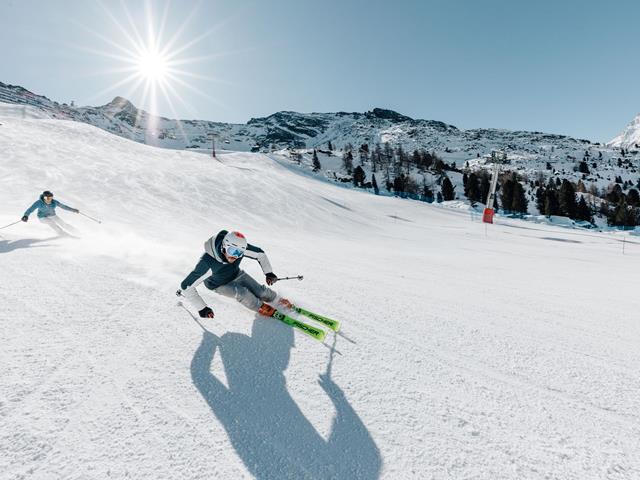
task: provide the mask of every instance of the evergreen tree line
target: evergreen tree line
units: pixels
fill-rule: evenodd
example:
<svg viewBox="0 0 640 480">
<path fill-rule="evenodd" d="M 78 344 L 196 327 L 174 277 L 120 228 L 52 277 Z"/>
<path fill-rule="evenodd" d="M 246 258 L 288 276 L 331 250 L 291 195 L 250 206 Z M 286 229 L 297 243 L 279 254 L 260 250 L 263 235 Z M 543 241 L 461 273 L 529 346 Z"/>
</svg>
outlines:
<svg viewBox="0 0 640 480">
<path fill-rule="evenodd" d="M 501 176 L 499 180 L 500 186 L 499 192 L 500 204 L 502 209 L 507 212 L 520 214 L 524 214 L 528 213 L 528 201 L 526 197 L 524 188 L 517 173 L 515 172 L 507 172 Z"/>
<path fill-rule="evenodd" d="M 582 181 L 575 184 L 567 179 L 551 178 L 546 185 L 540 185 L 536 192 L 536 204 L 541 213 L 545 215 L 559 215 L 566 216 L 575 220 L 582 220 L 593 222 L 593 216 L 596 212 L 606 217 L 609 225 L 614 226 L 632 227 L 640 224 L 640 194 L 636 188 L 632 188 L 625 194 L 619 183 L 611 184 L 606 190 L 600 191 L 594 184 L 587 190 Z M 578 193 L 590 194 L 591 202 L 587 202 L 585 194 L 577 197 Z M 599 206 L 596 206 L 596 198 L 599 202 Z"/>
<path fill-rule="evenodd" d="M 370 165 L 373 172 L 383 172 L 388 169 L 390 173 L 408 173 L 413 169 L 417 169 L 422 172 L 431 169 L 438 171 L 442 171 L 452 168 L 433 152 L 429 152 L 425 150 L 415 150 L 411 153 L 408 152 L 400 145 L 394 148 L 390 143 L 386 142 L 383 144 L 377 143 L 372 149 L 367 143 L 363 144 L 356 150 L 352 144 L 348 143 L 344 146 L 343 161 L 343 167 L 349 173 L 352 169 L 357 156 L 357 161 L 361 166 Z M 332 148 L 331 142 L 328 142 L 329 149 Z"/>
<path fill-rule="evenodd" d="M 609 186 L 606 192 L 601 193 L 602 202 L 600 202 L 599 213 L 605 216 L 610 226 L 627 227 L 634 227 L 640 225 L 640 194 L 636 188 L 630 188 L 626 195 L 618 182 Z"/>
<path fill-rule="evenodd" d="M 434 200 L 434 189 L 424 181 L 420 183 L 410 174 L 414 172 L 424 173 L 428 171 L 440 174 L 448 170 L 455 170 L 455 164 L 448 165 L 436 153 L 417 149 L 410 153 L 405 150 L 401 145 L 394 148 L 389 143 L 377 144 L 372 148 L 366 143 L 361 145 L 357 150 L 350 144 L 345 145 L 342 157 L 342 168 L 347 174 L 352 176 L 354 185 L 363 188 L 372 188 L 379 194 L 377 173 L 380 177 L 386 190 L 400 196 L 414 198 L 430 202 Z M 448 179 L 450 185 L 443 184 L 444 192 L 438 192 L 437 198 L 452 199 L 455 195 L 453 186 Z M 313 168 L 316 172 L 322 168 L 314 149 L 313 160 Z M 366 173 L 362 167 L 366 165 L 370 167 L 372 174 L 371 181 L 366 182 Z M 329 143 L 328 148 L 334 147 Z"/>
<path fill-rule="evenodd" d="M 577 196 L 576 184 L 566 179 L 563 180 L 550 178 L 546 185 L 540 185 L 536 191 L 536 205 L 541 214 L 548 216 L 553 215 L 565 216 L 575 220 L 580 220 L 593 222 L 593 213 L 592 209 L 587 203 L 583 195 Z M 583 184 L 579 189 L 584 191 Z"/>
<path fill-rule="evenodd" d="M 462 177 L 464 189 L 464 194 L 474 207 L 476 203 L 485 203 L 488 197 L 490 188 L 490 173 L 484 170 L 475 172 L 463 173 L 463 177 Z"/>
<path fill-rule="evenodd" d="M 352 176 L 354 185 L 365 188 L 374 188 L 376 195 L 379 191 L 376 173 L 383 179 L 383 186 L 399 195 L 427 201 L 453 200 L 456 194 L 454 185 L 446 175 L 446 171 L 457 171 L 455 164 L 448 165 L 436 153 L 417 149 L 409 154 L 401 145 L 394 148 L 388 143 L 377 144 L 371 149 L 368 144 L 362 144 L 356 151 L 350 143 L 345 146 L 343 157 L 343 169 Z M 597 212 L 605 216 L 611 226 L 640 226 L 640 193 L 633 187 L 625 195 L 624 190 L 632 186 L 632 182 L 624 182 L 618 178 L 605 192 L 599 192 L 596 186 L 592 185 L 588 192 L 581 180 L 576 183 L 555 177 L 544 184 L 542 180 L 530 182 L 532 189 L 536 187 L 535 194 L 536 205 L 541 214 L 565 216 L 575 220 L 593 221 L 593 215 Z M 508 212 L 527 214 L 528 210 L 528 201 L 523 183 L 527 181 L 515 172 L 505 172 L 499 179 L 494 206 Z M 489 194 L 491 173 L 483 170 L 463 173 L 464 194 L 473 205 L 486 202 Z M 417 171 L 421 173 L 429 172 L 439 174 L 440 191 L 434 193 L 433 186 L 423 181 L 421 185 L 410 173 Z M 589 174 L 588 155 L 574 169 L 584 174 Z M 592 199 L 600 198 L 599 206 L 587 202 L 585 196 L 578 193 L 590 193 Z M 313 168 L 316 172 L 322 168 L 314 149 Z M 366 182 L 365 165 L 369 165 L 372 172 L 371 182 Z M 329 150 L 333 151 L 333 146 L 329 143 Z"/>
<path fill-rule="evenodd" d="M 407 176 L 413 171 L 417 170 L 422 173 L 428 170 L 440 173 L 447 170 L 455 169 L 455 165 L 447 165 L 436 153 L 417 149 L 410 153 L 400 145 L 394 148 L 389 142 L 382 144 L 377 143 L 372 149 L 367 143 L 361 145 L 357 150 L 350 144 L 345 145 L 342 158 L 343 168 L 347 174 L 353 175 L 355 163 L 361 166 L 369 165 L 373 173 L 380 173 L 389 187 L 393 188 L 394 180 L 403 174 Z"/>
</svg>

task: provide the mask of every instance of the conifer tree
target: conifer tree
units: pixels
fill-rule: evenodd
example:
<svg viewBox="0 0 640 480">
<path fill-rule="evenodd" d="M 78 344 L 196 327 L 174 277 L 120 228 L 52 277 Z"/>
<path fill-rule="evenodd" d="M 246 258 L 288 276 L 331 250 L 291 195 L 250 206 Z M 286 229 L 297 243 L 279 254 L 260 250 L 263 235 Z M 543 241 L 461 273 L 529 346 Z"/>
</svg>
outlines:
<svg viewBox="0 0 640 480">
<path fill-rule="evenodd" d="M 622 189 L 619 184 L 610 184 L 609 189 L 605 196 L 606 200 L 613 203 L 618 203 L 622 200 L 623 196 Z"/>
<path fill-rule="evenodd" d="M 525 194 L 524 188 L 518 179 L 517 174 L 513 172 L 505 178 L 503 177 L 501 192 L 501 198 L 503 209 L 507 211 L 519 213 L 527 213 L 528 209 L 528 201 Z"/>
<path fill-rule="evenodd" d="M 618 205 L 615 209 L 611 210 L 609 215 L 608 220 L 609 225 L 616 226 L 628 227 L 637 225 L 638 221 L 637 209 L 628 206 L 624 198 Z"/>
<path fill-rule="evenodd" d="M 575 189 L 572 182 L 571 182 L 566 179 L 564 179 L 560 188 L 559 195 L 559 203 L 561 215 L 566 216 L 572 219 L 576 217 L 577 204 L 576 203 L 576 194 Z"/>
<path fill-rule="evenodd" d="M 413 151 L 411 158 L 411 163 L 414 167 L 419 169 L 422 170 L 422 157 L 419 151 L 417 149 Z"/>
<path fill-rule="evenodd" d="M 319 160 L 317 154 L 316 150 L 314 148 L 313 155 L 313 161 L 312 159 L 313 165 L 313 171 L 316 172 L 320 170 L 321 170 L 321 165 Z"/>
<path fill-rule="evenodd" d="M 394 159 L 393 150 L 388 142 L 385 142 L 382 153 L 381 157 L 382 159 L 385 177 L 385 181 L 388 186 L 391 182 L 391 175 L 390 168 L 391 170 L 391 165 Z"/>
<path fill-rule="evenodd" d="M 404 193 L 406 189 L 406 178 L 404 174 L 400 174 L 400 176 L 396 177 L 393 182 L 393 188 L 396 193 Z"/>
<path fill-rule="evenodd" d="M 515 172 L 509 175 L 504 177 L 501 184 L 501 191 L 500 195 L 502 206 L 505 211 L 512 211 L 513 200 L 514 190 L 514 186 L 517 181 L 515 178 Z"/>
<path fill-rule="evenodd" d="M 402 145 L 399 145 L 396 150 L 396 154 L 397 162 L 400 171 L 404 170 L 408 171 L 409 164 L 408 157 L 407 153 L 403 149 Z"/>
<path fill-rule="evenodd" d="M 540 212 L 547 216 L 555 215 L 559 215 L 560 213 L 558 195 L 556 188 L 556 183 L 551 177 L 545 189 L 544 209 Z"/>
<path fill-rule="evenodd" d="M 480 185 L 479 184 L 479 180 L 475 172 L 472 172 L 468 177 L 465 191 L 465 195 L 474 207 L 477 202 L 482 201 Z"/>
<path fill-rule="evenodd" d="M 578 220 L 582 220 L 590 222 L 593 220 L 591 210 L 586 201 L 584 196 L 580 196 L 580 199 L 577 204 L 576 219 Z"/>
<path fill-rule="evenodd" d="M 360 165 L 364 165 L 369 162 L 369 147 L 367 143 L 361 145 L 359 149 L 359 153 Z"/>
<path fill-rule="evenodd" d="M 578 169 L 580 173 L 588 174 L 590 173 L 587 162 L 584 160 L 582 160 L 579 165 L 579 167 Z"/>
<path fill-rule="evenodd" d="M 627 195 L 627 203 L 632 207 L 638 207 L 640 204 L 640 195 L 638 191 L 634 188 L 630 189 Z"/>
<path fill-rule="evenodd" d="M 425 201 L 429 202 L 433 202 L 434 198 L 434 194 L 432 189 L 428 184 L 427 186 L 426 181 L 423 185 L 423 195 L 425 199 Z"/>
<path fill-rule="evenodd" d="M 376 174 L 372 174 L 372 186 L 374 190 L 374 192 L 377 196 L 379 193 L 379 189 L 375 175 Z"/>
<path fill-rule="evenodd" d="M 544 214 L 545 204 L 546 192 L 544 186 L 540 186 L 536 191 L 536 206 L 540 214 Z"/>
<path fill-rule="evenodd" d="M 446 201 L 453 200 L 455 197 L 455 192 L 454 190 L 455 188 L 448 177 L 444 177 L 442 184 L 441 190 L 442 192 L 442 198 Z"/>
<path fill-rule="evenodd" d="M 482 171 L 480 175 L 480 202 L 487 202 L 490 191 L 490 176 L 486 171 Z"/>
<path fill-rule="evenodd" d="M 524 188 L 519 181 L 515 180 L 513 187 L 513 197 L 511 209 L 512 211 L 525 214 L 528 213 L 528 201 L 525 194 Z"/>
<path fill-rule="evenodd" d="M 372 168 L 372 172 L 376 172 L 381 168 L 382 164 L 382 151 L 381 147 L 379 143 L 376 143 L 375 147 L 371 155 Z"/>
<path fill-rule="evenodd" d="M 434 155 L 431 153 L 426 151 L 422 151 L 422 163 L 423 167 L 425 170 L 431 168 L 434 162 Z M 640 186 L 640 180 L 639 178 L 638 183 Z"/>
<path fill-rule="evenodd" d="M 349 149 L 343 156 L 343 167 L 346 172 L 350 175 L 352 174 L 353 170 L 353 155 L 352 153 Z"/>
<path fill-rule="evenodd" d="M 356 187 L 362 187 L 365 180 L 366 175 L 364 170 L 363 169 L 359 164 L 355 169 L 353 173 L 353 182 Z"/>
</svg>

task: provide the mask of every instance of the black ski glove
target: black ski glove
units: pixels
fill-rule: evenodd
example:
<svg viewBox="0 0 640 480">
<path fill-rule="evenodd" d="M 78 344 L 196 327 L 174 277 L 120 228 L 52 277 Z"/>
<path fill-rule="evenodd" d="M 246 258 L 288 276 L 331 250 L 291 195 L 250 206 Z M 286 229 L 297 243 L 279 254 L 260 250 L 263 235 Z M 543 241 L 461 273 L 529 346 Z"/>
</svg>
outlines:
<svg viewBox="0 0 640 480">
<path fill-rule="evenodd" d="M 277 275 L 276 275 L 273 273 L 267 273 L 266 276 L 266 284 L 270 286 L 274 284 L 278 279 Z"/>
<path fill-rule="evenodd" d="M 28 217 L 27 216 L 23 216 L 21 219 L 21 221 L 26 222 L 28 221 Z"/>
<path fill-rule="evenodd" d="M 201 318 L 214 318 L 214 313 L 211 308 L 207 307 L 204 308 L 198 312 Z"/>
</svg>

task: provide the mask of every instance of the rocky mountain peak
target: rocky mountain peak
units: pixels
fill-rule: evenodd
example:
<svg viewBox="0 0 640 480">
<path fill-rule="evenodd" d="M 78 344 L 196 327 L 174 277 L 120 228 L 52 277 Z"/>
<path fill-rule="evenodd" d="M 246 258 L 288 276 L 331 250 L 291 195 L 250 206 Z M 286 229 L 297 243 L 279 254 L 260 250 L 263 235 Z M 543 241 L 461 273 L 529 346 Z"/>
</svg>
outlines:
<svg viewBox="0 0 640 480">
<path fill-rule="evenodd" d="M 630 148 L 634 148 L 640 144 L 640 114 L 637 114 L 634 118 L 625 128 L 620 134 L 610 141 L 607 145 L 611 147 Z"/>
<path fill-rule="evenodd" d="M 404 122 L 410 122 L 414 120 L 410 117 L 406 116 L 392 110 L 379 108 L 374 108 L 371 112 L 367 112 L 368 116 L 377 118 L 382 119 L 386 119 L 397 123 Z"/>
</svg>

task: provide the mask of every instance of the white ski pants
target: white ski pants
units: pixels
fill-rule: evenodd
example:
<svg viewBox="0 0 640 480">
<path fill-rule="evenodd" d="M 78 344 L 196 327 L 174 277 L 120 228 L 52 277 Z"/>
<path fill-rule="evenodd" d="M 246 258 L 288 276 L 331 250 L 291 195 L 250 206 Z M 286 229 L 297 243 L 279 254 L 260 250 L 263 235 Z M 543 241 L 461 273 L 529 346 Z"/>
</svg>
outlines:
<svg viewBox="0 0 640 480">
<path fill-rule="evenodd" d="M 59 235 L 63 236 L 68 235 L 75 232 L 75 229 L 73 227 L 62 220 L 56 215 L 52 216 L 39 218 L 40 222 L 47 225 L 52 229 Z"/>
</svg>

